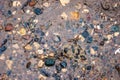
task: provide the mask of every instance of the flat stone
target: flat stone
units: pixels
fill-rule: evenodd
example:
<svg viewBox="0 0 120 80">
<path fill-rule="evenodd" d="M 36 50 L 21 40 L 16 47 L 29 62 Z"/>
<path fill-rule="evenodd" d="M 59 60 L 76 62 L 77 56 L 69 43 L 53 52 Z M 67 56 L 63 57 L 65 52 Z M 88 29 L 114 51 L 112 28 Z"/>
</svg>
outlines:
<svg viewBox="0 0 120 80">
<path fill-rule="evenodd" d="M 52 66 L 54 66 L 55 62 L 55 60 L 51 58 L 47 58 L 46 60 L 45 58 L 45 65 L 49 67 Z"/>
</svg>

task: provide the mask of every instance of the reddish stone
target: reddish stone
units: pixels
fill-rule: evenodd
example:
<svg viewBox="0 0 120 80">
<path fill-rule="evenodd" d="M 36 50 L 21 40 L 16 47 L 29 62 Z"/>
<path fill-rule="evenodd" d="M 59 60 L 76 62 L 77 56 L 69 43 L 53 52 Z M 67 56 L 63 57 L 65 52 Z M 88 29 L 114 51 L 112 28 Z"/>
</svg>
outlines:
<svg viewBox="0 0 120 80">
<path fill-rule="evenodd" d="M 35 7 L 36 2 L 37 1 L 33 0 L 29 2 L 29 6 L 33 7 L 34 5 Z"/>
<path fill-rule="evenodd" d="M 9 31 L 13 30 L 13 25 L 10 23 L 8 23 L 5 27 L 5 31 Z"/>
</svg>

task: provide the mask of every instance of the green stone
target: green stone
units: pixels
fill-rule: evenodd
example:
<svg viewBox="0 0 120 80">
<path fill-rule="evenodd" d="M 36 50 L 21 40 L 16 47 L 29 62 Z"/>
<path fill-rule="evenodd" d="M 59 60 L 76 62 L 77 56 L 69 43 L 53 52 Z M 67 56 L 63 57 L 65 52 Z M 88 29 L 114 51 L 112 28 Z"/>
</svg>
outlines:
<svg viewBox="0 0 120 80">
<path fill-rule="evenodd" d="M 45 65 L 49 67 L 50 66 L 54 66 L 55 62 L 55 59 L 50 58 L 46 58 L 48 59 L 45 59 Z"/>
</svg>

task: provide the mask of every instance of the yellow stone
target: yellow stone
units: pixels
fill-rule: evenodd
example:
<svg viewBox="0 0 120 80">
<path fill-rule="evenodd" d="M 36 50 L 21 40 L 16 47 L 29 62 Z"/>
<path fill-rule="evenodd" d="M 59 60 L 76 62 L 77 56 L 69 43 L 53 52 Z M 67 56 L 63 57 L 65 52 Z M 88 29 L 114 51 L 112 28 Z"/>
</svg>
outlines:
<svg viewBox="0 0 120 80">
<path fill-rule="evenodd" d="M 54 57 L 54 53 L 49 53 L 48 56 L 50 57 Z"/>
<path fill-rule="evenodd" d="M 33 43 L 33 44 L 36 49 L 39 49 L 40 48 L 40 44 L 39 44 L 36 42 Z"/>
<path fill-rule="evenodd" d="M 32 50 L 32 46 L 29 45 L 31 44 L 27 44 L 25 47 L 26 50 Z"/>
<path fill-rule="evenodd" d="M 19 32 L 21 35 L 25 35 L 26 33 L 26 29 L 25 28 L 21 28 L 19 31 Z"/>
<path fill-rule="evenodd" d="M 96 53 L 92 47 L 90 50 L 90 51 L 92 55 L 95 55 Z"/>
<path fill-rule="evenodd" d="M 12 68 L 13 61 L 10 60 L 6 60 L 6 64 L 9 69 L 13 69 Z"/>
<path fill-rule="evenodd" d="M 43 60 L 41 60 L 38 62 L 38 66 L 39 68 L 43 67 L 44 63 Z"/>
<path fill-rule="evenodd" d="M 80 12 L 72 12 L 70 13 L 71 15 L 71 19 L 78 20 L 80 16 L 79 13 Z"/>
</svg>

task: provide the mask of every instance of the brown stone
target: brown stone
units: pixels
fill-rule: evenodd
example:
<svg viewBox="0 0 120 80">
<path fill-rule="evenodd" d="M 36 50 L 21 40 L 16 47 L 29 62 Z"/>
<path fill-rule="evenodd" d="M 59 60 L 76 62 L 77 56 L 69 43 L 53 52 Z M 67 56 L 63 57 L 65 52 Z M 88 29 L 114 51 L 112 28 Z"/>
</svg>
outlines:
<svg viewBox="0 0 120 80">
<path fill-rule="evenodd" d="M 8 23 L 5 27 L 5 31 L 9 31 L 13 30 L 13 25 L 10 23 Z"/>
<path fill-rule="evenodd" d="M 33 7 L 34 5 L 35 7 L 36 1 L 35 0 L 31 0 L 29 3 L 29 6 Z"/>
</svg>

